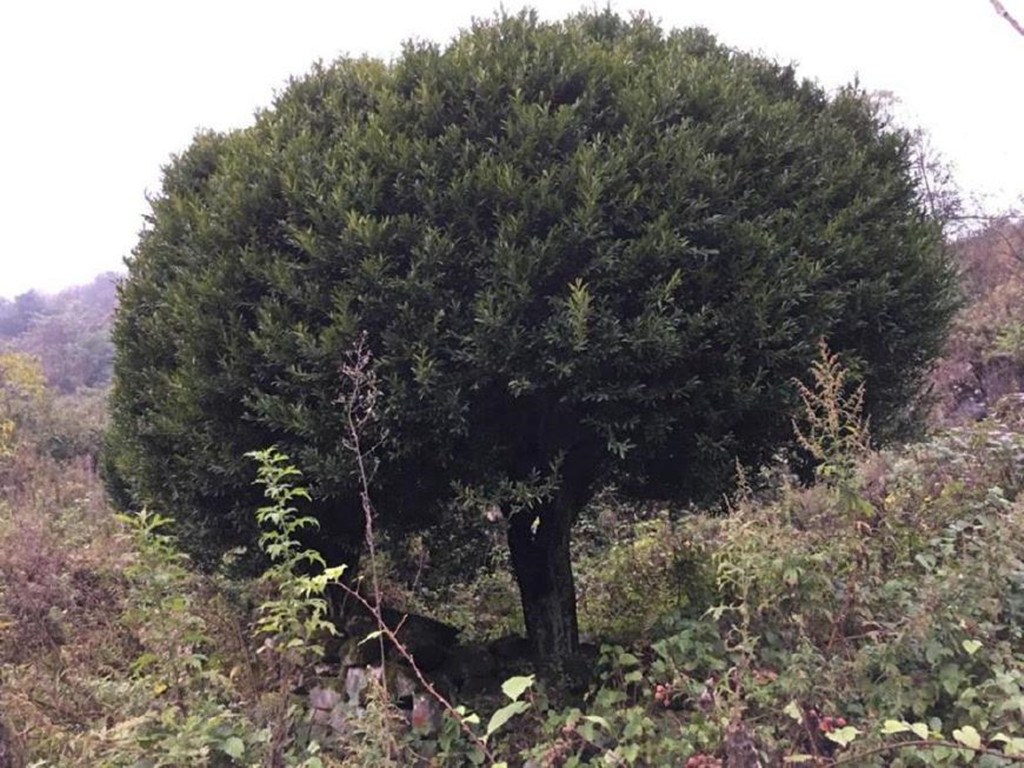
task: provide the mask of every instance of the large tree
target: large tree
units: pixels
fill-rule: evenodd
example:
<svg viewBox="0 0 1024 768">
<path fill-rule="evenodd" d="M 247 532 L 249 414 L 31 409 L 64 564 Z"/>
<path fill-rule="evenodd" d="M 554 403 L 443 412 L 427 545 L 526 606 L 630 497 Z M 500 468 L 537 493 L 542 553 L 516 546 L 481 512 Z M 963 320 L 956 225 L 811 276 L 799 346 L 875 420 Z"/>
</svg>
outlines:
<svg viewBox="0 0 1024 768">
<path fill-rule="evenodd" d="M 954 304 L 952 270 L 912 179 L 909 136 L 886 125 L 856 88 L 829 95 L 785 66 L 727 49 L 702 30 L 664 32 L 646 17 L 626 21 L 607 11 L 544 24 L 530 13 L 475 24 L 446 47 L 410 43 L 393 63 L 345 58 L 293 82 L 249 129 L 202 136 L 170 163 L 120 294 L 111 460 L 122 497 L 154 506 L 189 525 L 188 542 L 203 552 L 252 539 L 253 468 L 242 454 L 275 443 L 292 455 L 312 482 L 323 549 L 350 560 L 363 525 L 345 429 L 340 365 L 365 333 L 382 393 L 381 434 L 372 491 L 384 525 L 444 525 L 452 496 L 471 490 L 502 508 L 529 636 L 541 659 L 571 655 L 578 642 L 569 542 L 573 522 L 596 489 L 613 481 L 629 492 L 696 499 L 722 492 L 737 461 L 755 465 L 788 439 L 795 397 L 790 381 L 807 369 L 823 336 L 864 379 L 877 435 L 895 433 L 940 342 Z"/>
</svg>

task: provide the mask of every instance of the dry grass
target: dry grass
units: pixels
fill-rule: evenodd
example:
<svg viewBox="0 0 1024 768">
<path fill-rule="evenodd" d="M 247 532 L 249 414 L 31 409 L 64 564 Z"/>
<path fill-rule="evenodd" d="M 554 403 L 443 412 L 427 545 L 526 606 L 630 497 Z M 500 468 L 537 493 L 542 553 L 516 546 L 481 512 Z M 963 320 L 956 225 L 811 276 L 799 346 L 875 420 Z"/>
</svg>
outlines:
<svg viewBox="0 0 1024 768">
<path fill-rule="evenodd" d="M 0 710 L 7 713 L 10 732 L 16 743 L 26 743 L 45 730 L 84 728 L 103 713 L 81 671 L 88 671 L 88 676 L 123 674 L 133 654 L 133 638 L 119 620 L 126 588 L 122 569 L 131 555 L 129 545 L 105 504 L 103 490 L 89 460 L 59 463 L 25 448 L 2 466 L 3 487 L 0 491 L 0 666 L 6 674 L 0 696 Z"/>
</svg>

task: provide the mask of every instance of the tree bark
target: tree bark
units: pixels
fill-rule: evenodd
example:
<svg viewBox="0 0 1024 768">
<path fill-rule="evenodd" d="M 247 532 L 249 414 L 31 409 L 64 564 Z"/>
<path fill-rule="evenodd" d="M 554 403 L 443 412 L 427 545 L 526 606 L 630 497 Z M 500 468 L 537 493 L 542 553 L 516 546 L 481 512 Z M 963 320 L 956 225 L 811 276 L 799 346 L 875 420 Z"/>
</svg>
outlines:
<svg viewBox="0 0 1024 768">
<path fill-rule="evenodd" d="M 1019 34 L 1024 35 L 1024 25 L 1018 22 L 1016 18 L 1012 16 L 1002 3 L 998 0 L 990 0 L 997 13 L 1005 19 Z"/>
<path fill-rule="evenodd" d="M 558 487 L 551 498 L 533 508 L 520 510 L 508 519 L 508 541 L 514 573 L 519 587 L 526 628 L 536 663 L 542 668 L 553 667 L 555 671 L 579 652 L 579 639 L 575 586 L 570 549 L 571 529 L 578 515 L 590 500 L 597 475 L 598 461 L 603 445 L 581 442 L 563 454 Z"/>
<path fill-rule="evenodd" d="M 555 500 L 538 508 L 521 510 L 510 517 L 508 529 L 508 540 L 514 572 L 519 587 L 527 633 L 535 660 L 541 666 L 556 665 L 578 653 L 579 641 L 575 587 L 570 554 L 570 539 L 573 511 L 565 508 Z"/>
</svg>

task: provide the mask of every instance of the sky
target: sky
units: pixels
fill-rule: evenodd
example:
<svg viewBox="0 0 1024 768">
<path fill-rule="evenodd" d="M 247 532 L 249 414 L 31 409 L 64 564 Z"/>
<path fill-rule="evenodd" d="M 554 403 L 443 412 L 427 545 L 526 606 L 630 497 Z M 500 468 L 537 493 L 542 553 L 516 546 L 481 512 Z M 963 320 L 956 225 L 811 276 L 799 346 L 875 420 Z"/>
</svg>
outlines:
<svg viewBox="0 0 1024 768">
<path fill-rule="evenodd" d="M 250 124 L 255 110 L 268 106 L 289 79 L 306 73 L 314 61 L 367 54 L 392 59 L 407 38 L 447 42 L 473 19 L 493 16 L 499 0 L 445 0 L 433 3 L 386 0 L 355 3 L 344 0 L 144 0 L 26 0 L 4 3 L 0 12 L 0 264 L 0 297 L 10 298 L 31 289 L 52 292 L 89 281 L 101 271 L 124 270 L 148 209 L 147 196 L 158 191 L 161 171 L 172 155 L 185 149 L 198 129 L 228 130 Z M 725 44 L 797 65 L 799 74 L 832 89 L 855 78 L 868 90 L 890 92 L 899 99 L 898 114 L 903 124 L 926 129 L 933 145 L 954 168 L 959 185 L 985 212 L 999 212 L 1019 204 L 1024 193 L 1024 101 L 1020 94 L 1024 63 L 1024 38 L 996 13 L 990 0 L 612 0 L 611 7 L 624 15 L 643 9 L 667 27 L 705 26 Z M 559 19 L 585 6 L 579 0 L 533 0 L 542 18 Z M 1001 0 L 1008 11 L 1024 22 L 1024 0 Z M 513 12 L 521 6 L 506 0 L 504 8 Z"/>
</svg>

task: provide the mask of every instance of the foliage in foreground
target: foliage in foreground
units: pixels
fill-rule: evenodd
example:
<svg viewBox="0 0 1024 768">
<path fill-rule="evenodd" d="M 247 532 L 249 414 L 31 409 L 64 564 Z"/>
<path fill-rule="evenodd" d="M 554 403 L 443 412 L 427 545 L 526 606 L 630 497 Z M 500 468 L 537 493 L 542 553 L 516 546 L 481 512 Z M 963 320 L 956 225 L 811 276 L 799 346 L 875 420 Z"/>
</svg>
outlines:
<svg viewBox="0 0 1024 768">
<path fill-rule="evenodd" d="M 317 672 L 314 634 L 324 582 L 294 568 L 303 552 L 294 539 L 302 498 L 284 465 L 264 474 L 276 491 L 261 517 L 283 557 L 269 579 L 242 584 L 195 572 L 154 513 L 117 519 L 108 511 L 90 466 L 20 450 L 3 460 L 4 494 L 0 507 L 0 707 L 1 727 L 21 757 L 37 766 L 468 765 L 488 760 L 535 766 L 774 765 L 1012 765 L 1024 757 L 1024 437 L 995 421 L 949 432 L 926 443 L 884 453 L 865 452 L 853 394 L 821 399 L 839 373 L 824 360 L 817 385 L 805 392 L 812 417 L 801 431 L 826 457 L 815 486 L 799 486 L 783 464 L 768 469 L 767 491 L 737 496 L 727 517 L 633 509 L 609 500 L 581 530 L 577 551 L 584 631 L 600 646 L 592 686 L 574 700 L 564 692 L 524 678 L 463 703 L 483 716 L 460 710 L 486 751 L 448 717 L 433 730 L 421 728 L 373 683 L 340 731 L 324 720 L 303 690 L 332 685 Z M 482 627 L 507 619 L 486 615 L 496 582 L 463 584 L 454 614 L 477 616 Z M 828 413 L 837 409 L 847 414 L 830 433 Z"/>
</svg>

